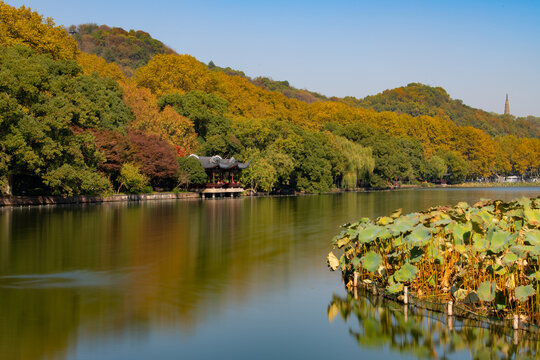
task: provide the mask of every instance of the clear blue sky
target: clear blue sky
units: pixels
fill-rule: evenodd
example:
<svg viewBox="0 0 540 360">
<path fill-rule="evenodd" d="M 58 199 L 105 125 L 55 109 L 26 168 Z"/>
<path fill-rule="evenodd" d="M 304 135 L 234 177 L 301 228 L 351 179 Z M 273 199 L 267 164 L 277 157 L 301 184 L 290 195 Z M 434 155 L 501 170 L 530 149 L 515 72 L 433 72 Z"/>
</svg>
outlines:
<svg viewBox="0 0 540 360">
<path fill-rule="evenodd" d="M 409 1 L 351 1 L 285 0 L 263 1 L 231 0 L 227 1 L 119 0 L 70 1 L 64 0 L 7 0 L 7 4 L 28 6 L 64 25 L 94 23 L 146 31 L 178 52 L 191 54 L 203 62 L 213 61 L 218 65 L 242 70 L 251 76 L 265 75 L 277 80 L 288 80 L 293 86 L 320 92 L 326 95 L 362 97 L 414 82 L 444 87 L 453 98 L 461 99 L 468 105 L 499 113 L 503 113 L 505 94 L 509 92 L 511 112 L 516 115 L 540 115 L 540 1 L 499 1 L 451 0 Z"/>
</svg>

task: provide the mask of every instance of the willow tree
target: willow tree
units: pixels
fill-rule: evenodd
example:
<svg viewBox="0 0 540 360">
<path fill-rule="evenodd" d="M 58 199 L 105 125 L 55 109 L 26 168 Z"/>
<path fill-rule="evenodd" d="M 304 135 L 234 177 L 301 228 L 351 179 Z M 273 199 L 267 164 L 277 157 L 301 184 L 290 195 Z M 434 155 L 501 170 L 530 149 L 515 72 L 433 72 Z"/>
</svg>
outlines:
<svg viewBox="0 0 540 360">
<path fill-rule="evenodd" d="M 371 148 L 362 146 L 338 135 L 334 140 L 335 145 L 338 151 L 343 157 L 344 163 L 344 167 L 342 175 L 341 188 L 354 188 L 359 187 L 360 183 L 368 179 L 373 172 L 375 165 L 375 161 L 373 157 Z"/>
</svg>

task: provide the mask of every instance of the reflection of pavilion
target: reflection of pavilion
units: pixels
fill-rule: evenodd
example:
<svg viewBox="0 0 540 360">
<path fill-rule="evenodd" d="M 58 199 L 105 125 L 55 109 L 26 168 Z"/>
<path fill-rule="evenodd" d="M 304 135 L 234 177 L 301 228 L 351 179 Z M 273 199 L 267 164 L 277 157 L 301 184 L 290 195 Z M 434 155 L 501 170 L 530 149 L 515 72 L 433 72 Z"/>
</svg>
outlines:
<svg viewBox="0 0 540 360">
<path fill-rule="evenodd" d="M 241 183 L 235 180 L 235 175 L 237 180 L 238 180 L 241 170 L 246 169 L 249 165 L 249 163 L 242 163 L 233 158 L 228 159 L 224 159 L 217 155 L 210 157 L 196 156 L 198 155 L 192 154 L 188 157 L 193 157 L 198 159 L 208 176 L 212 181 L 207 183 L 204 189 L 200 192 L 203 199 L 209 196 L 213 198 L 217 196 L 222 197 L 230 196 L 231 197 L 238 196 L 245 191 L 244 190 Z"/>
</svg>

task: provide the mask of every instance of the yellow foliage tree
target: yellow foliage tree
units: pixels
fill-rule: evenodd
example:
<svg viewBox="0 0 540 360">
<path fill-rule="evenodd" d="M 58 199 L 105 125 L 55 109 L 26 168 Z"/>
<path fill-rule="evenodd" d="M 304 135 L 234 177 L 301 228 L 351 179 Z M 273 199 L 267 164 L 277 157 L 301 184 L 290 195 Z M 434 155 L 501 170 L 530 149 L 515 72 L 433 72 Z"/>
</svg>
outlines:
<svg viewBox="0 0 540 360">
<path fill-rule="evenodd" d="M 137 69 L 135 76 L 135 80 L 138 85 L 149 89 L 159 96 L 175 92 L 182 94 L 194 90 L 198 90 L 207 92 L 211 92 L 212 88 L 212 76 L 206 66 L 190 55 L 158 54 L 145 66 Z"/>
<path fill-rule="evenodd" d="M 116 63 L 107 63 L 103 58 L 98 56 L 94 54 L 90 54 L 82 52 L 77 56 L 77 63 L 82 67 L 84 75 L 91 75 L 97 73 L 101 77 L 108 77 L 118 81 L 122 81 L 126 79 L 119 67 Z"/>
<path fill-rule="evenodd" d="M 168 105 L 161 112 L 158 105 L 156 96 L 148 89 L 142 87 L 138 87 L 131 83 L 127 82 L 122 82 L 123 94 L 124 101 L 131 109 L 136 119 L 128 125 L 132 128 L 155 134 L 168 141 L 176 148 L 178 155 L 183 156 L 187 154 L 195 152 L 197 148 L 196 135 L 192 122 L 188 119 L 180 115 Z"/>
<path fill-rule="evenodd" d="M 20 44 L 30 47 L 41 53 L 47 53 L 52 55 L 54 59 L 74 59 L 79 52 L 76 41 L 70 37 L 63 26 L 56 26 L 54 22 L 51 18 L 45 18 L 41 15 L 24 6 L 17 8 L 0 1 L 0 46 L 4 46 L 8 47 Z"/>
</svg>

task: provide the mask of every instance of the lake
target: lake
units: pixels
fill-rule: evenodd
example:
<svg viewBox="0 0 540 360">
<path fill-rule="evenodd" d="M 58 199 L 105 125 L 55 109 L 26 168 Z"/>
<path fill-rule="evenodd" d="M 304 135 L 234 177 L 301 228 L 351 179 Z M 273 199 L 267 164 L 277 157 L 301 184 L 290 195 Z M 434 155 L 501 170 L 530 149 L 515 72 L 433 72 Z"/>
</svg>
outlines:
<svg viewBox="0 0 540 360">
<path fill-rule="evenodd" d="M 385 215 L 400 207 L 405 213 L 463 201 L 473 203 L 482 198 L 509 200 L 523 196 L 540 196 L 540 188 L 427 189 L 311 196 L 170 201 L 63 206 L 0 208 L 0 359 L 207 359 L 224 358 L 245 359 L 370 357 L 383 356 L 387 359 L 434 357 L 465 359 L 486 349 L 495 336 L 504 344 L 513 340 L 486 330 L 473 333 L 476 345 L 469 345 L 428 314 L 409 314 L 410 322 L 403 326 L 401 310 L 361 297 L 352 303 L 343 286 L 338 272 L 329 272 L 325 259 L 331 248 L 330 241 L 340 230 L 341 224 L 361 218 Z M 337 315 L 331 322 L 327 311 L 332 308 L 348 316 Z M 430 333 L 436 341 L 426 353 L 425 343 Z M 381 328 L 384 311 L 387 326 Z"/>
</svg>

